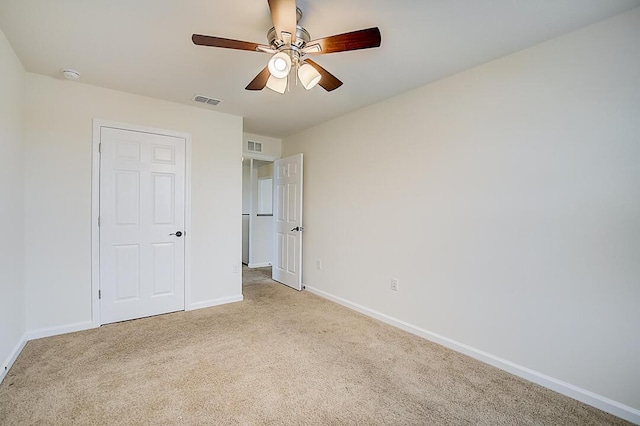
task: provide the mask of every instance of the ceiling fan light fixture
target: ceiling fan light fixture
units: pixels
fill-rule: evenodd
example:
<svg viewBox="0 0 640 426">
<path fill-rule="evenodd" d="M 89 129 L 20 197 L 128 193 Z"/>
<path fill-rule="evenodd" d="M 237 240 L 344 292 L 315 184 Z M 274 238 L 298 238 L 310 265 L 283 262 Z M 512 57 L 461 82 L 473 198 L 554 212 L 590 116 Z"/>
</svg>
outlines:
<svg viewBox="0 0 640 426">
<path fill-rule="evenodd" d="M 271 75 L 267 81 L 266 86 L 268 88 L 272 90 L 281 94 L 284 94 L 286 90 L 287 86 L 287 78 L 278 78 L 272 75 Z"/>
<path fill-rule="evenodd" d="M 279 52 L 272 56 L 268 63 L 268 68 L 271 75 L 273 77 L 280 79 L 287 77 L 291 69 L 291 59 L 288 54 L 283 52 Z"/>
<path fill-rule="evenodd" d="M 321 75 L 314 67 L 307 63 L 303 63 L 298 70 L 298 77 L 303 86 L 306 90 L 310 90 L 318 84 L 321 79 Z"/>
<path fill-rule="evenodd" d="M 299 25 L 303 13 L 296 6 L 296 0 L 268 0 L 271 19 L 273 26 L 267 33 L 268 45 L 263 45 L 258 43 L 198 34 L 193 34 L 191 38 L 194 45 L 267 53 L 271 55 L 267 64 L 244 89 L 256 92 L 265 88 L 270 80 L 269 87 L 281 93 L 288 91 L 291 84 L 299 82 L 308 90 L 318 84 L 329 93 L 344 84 L 320 65 L 306 58 L 306 55 L 343 52 L 381 47 L 381 34 L 378 27 L 374 27 L 353 31 L 312 40 L 308 31 Z M 281 79 L 285 82 L 275 82 L 274 79 Z M 305 62 L 311 66 L 304 66 Z"/>
</svg>

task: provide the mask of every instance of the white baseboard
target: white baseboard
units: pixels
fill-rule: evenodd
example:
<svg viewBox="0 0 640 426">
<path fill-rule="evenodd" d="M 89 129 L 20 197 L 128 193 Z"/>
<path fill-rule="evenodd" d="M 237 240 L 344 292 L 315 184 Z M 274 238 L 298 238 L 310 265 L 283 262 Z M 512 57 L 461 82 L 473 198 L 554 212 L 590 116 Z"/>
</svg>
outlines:
<svg viewBox="0 0 640 426">
<path fill-rule="evenodd" d="M 29 331 L 26 332 L 11 353 L 8 358 L 2 366 L 2 371 L 0 371 L 0 383 L 5 378 L 13 364 L 29 341 L 41 338 L 47 337 L 95 328 L 92 322 L 88 321 L 64 326 L 46 328 Z"/>
<path fill-rule="evenodd" d="M 268 262 L 264 262 L 266 263 L 249 263 L 247 266 L 250 268 L 256 268 L 267 267 L 272 266 L 272 264 Z"/>
<path fill-rule="evenodd" d="M 414 326 L 405 322 L 333 295 L 317 288 L 305 286 L 305 289 L 312 293 L 403 330 L 436 343 L 453 350 L 461 353 L 515 375 L 564 395 L 636 424 L 640 424 L 640 410 L 634 408 L 549 376 L 480 350 L 430 331 Z"/>
<path fill-rule="evenodd" d="M 243 301 L 243 296 L 241 293 L 240 295 L 222 298 L 209 300 L 200 302 L 192 303 L 184 310 L 189 311 L 199 309 L 222 305 L 224 304 Z"/>
<path fill-rule="evenodd" d="M 13 364 L 24 348 L 27 342 L 37 339 L 90 329 L 98 327 L 91 321 L 87 321 L 63 326 L 51 327 L 27 331 L 12 351 L 7 359 L 0 367 L 0 384 L 5 377 Z M 234 296 L 194 303 L 189 306 L 187 310 L 192 310 L 216 306 L 228 303 L 243 301 L 243 295 Z"/>
<path fill-rule="evenodd" d="M 25 346 L 28 341 L 26 334 L 25 334 L 16 345 L 9 355 L 8 357 L 2 365 L 0 373 L 0 384 L 6 376 L 19 355 Z"/>
<path fill-rule="evenodd" d="M 92 321 L 88 321 L 86 322 L 82 322 L 61 326 L 45 328 L 28 331 L 26 334 L 27 341 L 69 333 L 95 328 L 95 327 Z"/>
<path fill-rule="evenodd" d="M 0 367 L 0 383 L 5 378 L 13 364 L 29 341 L 73 332 L 81 331 L 98 327 L 91 321 L 87 321 L 63 326 L 51 327 L 27 331 L 12 351 L 7 359 Z M 216 306 L 228 303 L 243 301 L 243 295 L 229 297 L 193 303 L 185 310 L 192 310 Z"/>
</svg>

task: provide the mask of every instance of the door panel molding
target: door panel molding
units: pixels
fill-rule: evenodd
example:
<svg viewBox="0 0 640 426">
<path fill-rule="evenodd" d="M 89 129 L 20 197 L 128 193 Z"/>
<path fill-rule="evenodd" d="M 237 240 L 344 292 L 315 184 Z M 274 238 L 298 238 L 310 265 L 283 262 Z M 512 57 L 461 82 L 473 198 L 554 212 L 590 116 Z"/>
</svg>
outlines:
<svg viewBox="0 0 640 426">
<path fill-rule="evenodd" d="M 93 119 L 93 126 L 92 144 L 91 217 L 91 321 L 94 327 L 101 326 L 99 293 L 100 285 L 100 230 L 99 226 L 100 204 L 100 147 L 101 129 L 108 128 L 181 138 L 185 139 L 185 216 L 184 233 L 190 237 L 184 239 L 184 302 L 185 310 L 189 310 L 192 304 L 191 295 L 191 166 L 191 154 L 192 136 L 188 133 L 110 121 L 99 119 Z M 155 160 L 159 163 L 170 162 L 171 152 L 157 151 Z M 136 152 L 122 152 L 122 155 L 136 156 Z"/>
</svg>

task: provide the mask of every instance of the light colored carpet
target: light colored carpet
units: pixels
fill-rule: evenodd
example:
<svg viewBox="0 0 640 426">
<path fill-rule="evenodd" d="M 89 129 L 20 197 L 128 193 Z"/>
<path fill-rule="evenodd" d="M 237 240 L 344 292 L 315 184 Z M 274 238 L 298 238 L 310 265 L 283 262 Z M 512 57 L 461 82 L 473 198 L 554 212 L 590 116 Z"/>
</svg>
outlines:
<svg viewBox="0 0 640 426">
<path fill-rule="evenodd" d="M 274 425 L 585 425 L 626 424 L 622 420 L 407 333 L 371 319 L 306 292 L 298 292 L 270 281 L 264 271 L 252 271 L 244 290 L 245 302 L 189 312 L 183 312 L 104 326 L 96 329 L 29 342 L 0 387 L 0 425 L 134 425 L 203 425 L 207 424 Z"/>
<path fill-rule="evenodd" d="M 244 286 L 251 284 L 263 282 L 272 282 L 271 279 L 272 271 L 271 267 L 261 268 L 248 268 L 245 264 L 242 267 L 242 280 Z"/>
</svg>

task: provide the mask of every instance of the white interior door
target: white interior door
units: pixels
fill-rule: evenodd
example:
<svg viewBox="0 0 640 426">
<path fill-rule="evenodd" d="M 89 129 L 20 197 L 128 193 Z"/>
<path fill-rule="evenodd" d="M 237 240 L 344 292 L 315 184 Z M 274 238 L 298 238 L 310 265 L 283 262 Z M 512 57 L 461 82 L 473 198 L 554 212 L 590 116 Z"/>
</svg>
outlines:
<svg viewBox="0 0 640 426">
<path fill-rule="evenodd" d="M 303 192 L 303 154 L 298 154 L 274 161 L 274 174 L 273 187 L 274 193 L 273 202 L 275 229 L 275 240 L 274 261 L 272 269 L 272 278 L 297 290 L 302 290 L 301 270 L 302 264 L 302 214 Z"/>
<path fill-rule="evenodd" d="M 184 284 L 185 166 L 186 142 L 184 138 L 112 128 L 102 127 L 100 137 L 100 295 L 101 324 L 160 314 L 184 309 Z"/>
</svg>

